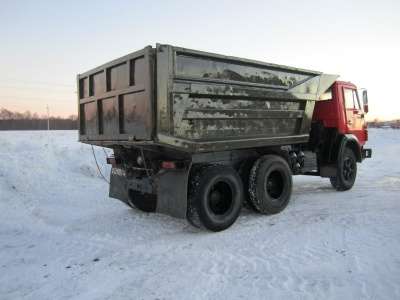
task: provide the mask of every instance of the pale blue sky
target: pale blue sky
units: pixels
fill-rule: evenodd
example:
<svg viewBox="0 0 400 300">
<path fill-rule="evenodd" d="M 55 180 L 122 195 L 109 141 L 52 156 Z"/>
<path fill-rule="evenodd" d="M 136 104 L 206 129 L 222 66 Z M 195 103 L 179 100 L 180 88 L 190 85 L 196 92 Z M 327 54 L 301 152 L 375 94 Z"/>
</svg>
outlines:
<svg viewBox="0 0 400 300">
<path fill-rule="evenodd" d="M 350 81 L 369 90 L 370 106 L 370 117 L 400 118 L 400 98 L 397 91 L 400 62 L 400 1 L 391 0 L 371 1 L 208 1 L 10 1 L 0 0 L 1 7 L 0 14 L 0 107 L 22 111 L 27 109 L 43 114 L 48 103 L 53 115 L 76 114 L 76 103 L 75 84 L 76 74 L 113 59 L 157 42 L 166 43 L 196 49 L 316 70 L 341 75 L 341 79 Z"/>
</svg>

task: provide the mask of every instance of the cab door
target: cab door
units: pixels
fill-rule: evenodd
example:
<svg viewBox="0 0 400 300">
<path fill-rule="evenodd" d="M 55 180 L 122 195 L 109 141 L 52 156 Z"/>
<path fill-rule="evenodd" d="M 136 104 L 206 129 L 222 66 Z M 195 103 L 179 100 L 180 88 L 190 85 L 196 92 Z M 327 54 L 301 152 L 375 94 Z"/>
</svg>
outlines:
<svg viewBox="0 0 400 300">
<path fill-rule="evenodd" d="M 347 87 L 343 87 L 344 102 L 345 108 L 346 121 L 347 129 L 347 133 L 354 134 L 362 145 L 364 143 L 366 138 L 365 133 L 365 122 L 364 115 L 358 94 L 356 89 L 349 88 Z"/>
</svg>

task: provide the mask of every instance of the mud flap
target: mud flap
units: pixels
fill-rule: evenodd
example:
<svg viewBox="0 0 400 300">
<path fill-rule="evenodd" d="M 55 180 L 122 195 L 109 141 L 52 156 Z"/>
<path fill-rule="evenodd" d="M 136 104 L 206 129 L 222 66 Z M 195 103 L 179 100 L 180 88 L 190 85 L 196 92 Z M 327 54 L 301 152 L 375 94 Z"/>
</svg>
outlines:
<svg viewBox="0 0 400 300">
<path fill-rule="evenodd" d="M 130 191 L 136 191 L 144 195 L 151 195 L 156 196 L 156 207 L 155 212 L 169 215 L 178 218 L 186 218 L 187 214 L 187 192 L 188 180 L 190 168 L 169 170 L 162 170 L 153 177 L 154 180 L 152 185 L 150 180 L 146 178 L 137 179 L 133 178 L 127 179 L 125 170 L 117 168 L 113 168 L 111 172 L 110 183 L 109 196 L 120 200 L 129 205 Z"/>
<path fill-rule="evenodd" d="M 163 170 L 159 172 L 156 176 L 157 202 L 156 212 L 169 215 L 178 218 L 186 218 L 187 212 L 187 190 L 189 173 L 190 169 L 172 170 Z"/>
<path fill-rule="evenodd" d="M 110 176 L 109 195 L 109 197 L 118 199 L 128 204 L 128 187 L 127 183 L 125 170 L 117 168 L 112 168 Z"/>
</svg>

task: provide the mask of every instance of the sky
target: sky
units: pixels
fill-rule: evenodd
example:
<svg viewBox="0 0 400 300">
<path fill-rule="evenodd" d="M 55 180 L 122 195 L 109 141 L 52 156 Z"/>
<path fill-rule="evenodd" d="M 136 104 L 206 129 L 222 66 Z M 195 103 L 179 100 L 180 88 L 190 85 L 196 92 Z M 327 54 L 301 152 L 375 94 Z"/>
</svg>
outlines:
<svg viewBox="0 0 400 300">
<path fill-rule="evenodd" d="M 328 1 L 233 1 L 204 0 L 200 1 L 53 1 L 0 1 L 0 107 L 21 112 L 27 110 L 44 115 L 48 104 L 52 116 L 68 116 L 77 112 L 76 75 L 111 60 L 159 42 L 195 49 L 286 65 L 340 75 L 340 80 L 351 81 L 359 87 L 368 89 L 369 109 L 368 119 L 389 119 L 400 118 L 400 97 L 397 91 L 400 66 L 400 0 Z"/>
</svg>

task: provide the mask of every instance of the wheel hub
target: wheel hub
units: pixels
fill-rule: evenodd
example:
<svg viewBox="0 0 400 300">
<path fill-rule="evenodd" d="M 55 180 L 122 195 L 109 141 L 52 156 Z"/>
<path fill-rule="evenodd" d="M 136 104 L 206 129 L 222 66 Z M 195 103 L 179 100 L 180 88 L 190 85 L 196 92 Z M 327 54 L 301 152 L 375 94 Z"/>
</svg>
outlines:
<svg viewBox="0 0 400 300">
<path fill-rule="evenodd" d="M 230 187 L 227 183 L 223 182 L 219 182 L 215 184 L 214 185 L 210 191 L 208 197 L 209 201 L 209 205 L 212 212 L 217 215 L 222 215 L 226 213 L 230 209 L 232 202 L 232 192 Z"/>
<path fill-rule="evenodd" d="M 343 170 L 343 175 L 346 181 L 347 180 L 352 180 L 354 176 L 355 172 L 355 163 L 351 158 L 347 157 L 344 159 Z"/>
<path fill-rule="evenodd" d="M 283 191 L 283 180 L 282 175 L 277 171 L 273 171 L 268 177 L 266 183 L 266 188 L 267 192 L 272 198 L 277 199 L 280 197 Z"/>
</svg>

